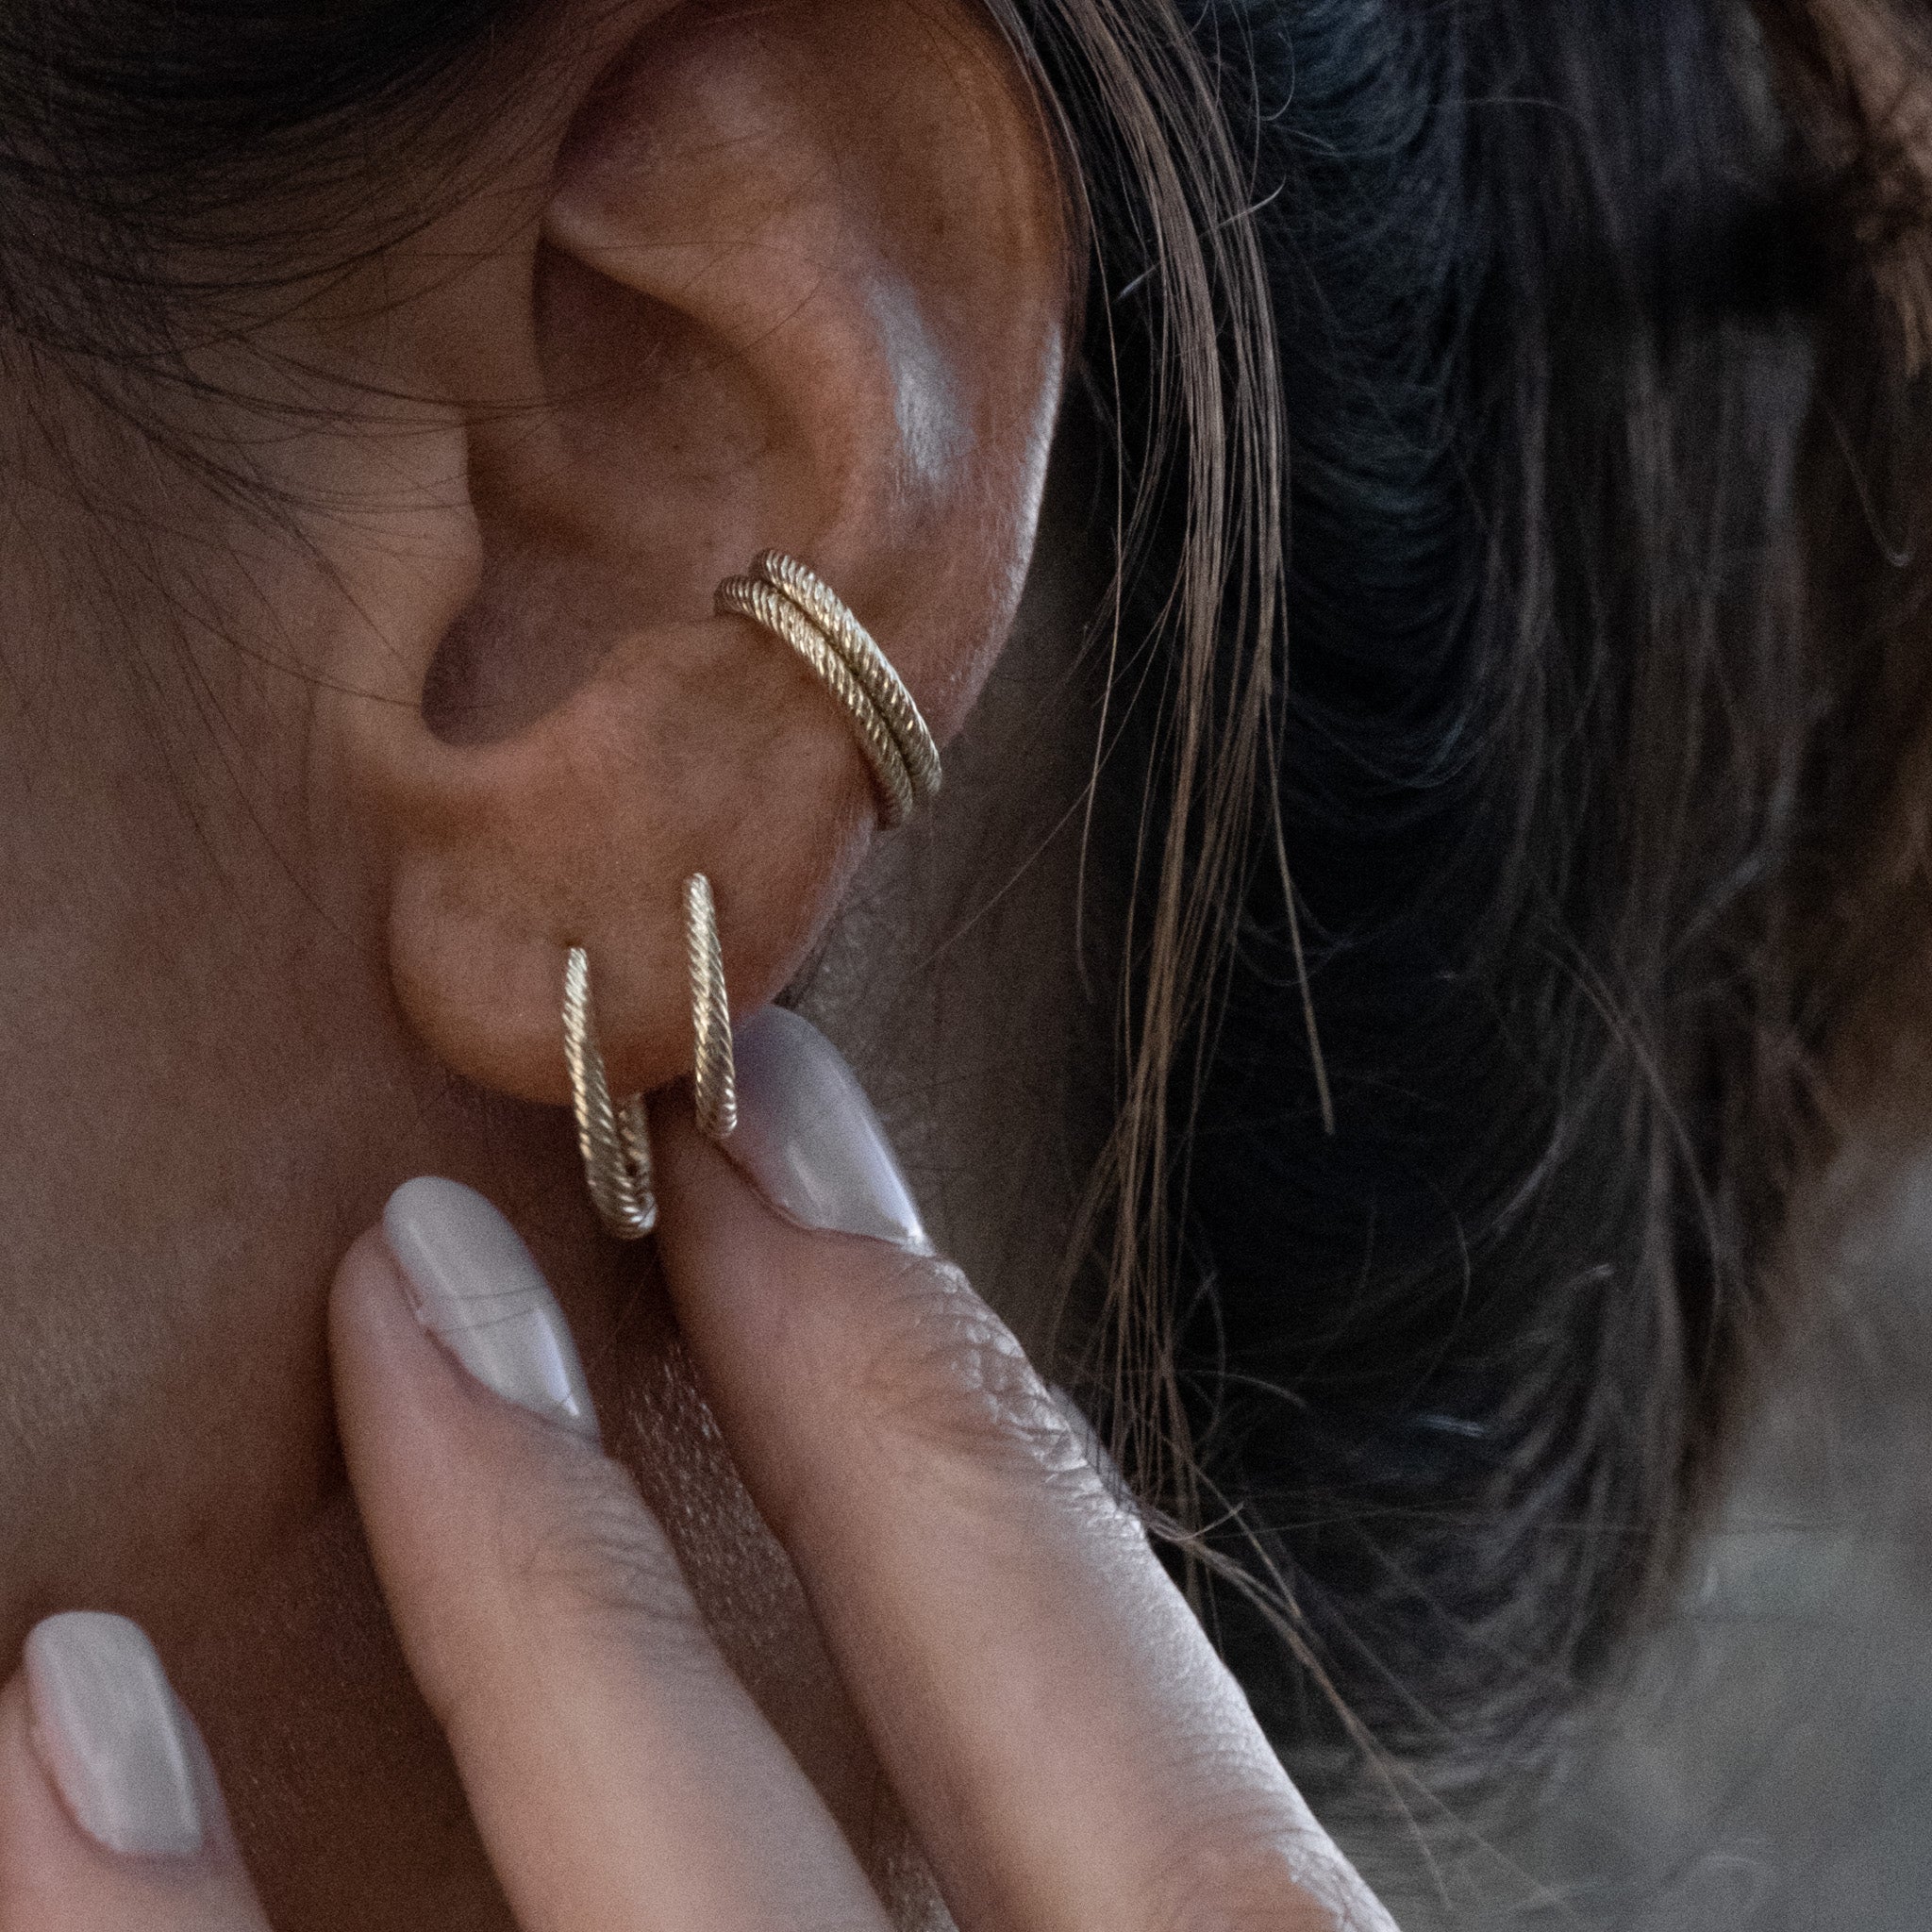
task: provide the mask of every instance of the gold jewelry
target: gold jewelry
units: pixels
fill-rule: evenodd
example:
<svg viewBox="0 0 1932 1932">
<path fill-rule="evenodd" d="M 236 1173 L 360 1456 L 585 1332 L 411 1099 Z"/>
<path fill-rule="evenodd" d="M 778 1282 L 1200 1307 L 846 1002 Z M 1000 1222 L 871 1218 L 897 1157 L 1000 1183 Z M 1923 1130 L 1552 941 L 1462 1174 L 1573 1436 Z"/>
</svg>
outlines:
<svg viewBox="0 0 1932 1932">
<path fill-rule="evenodd" d="M 920 802 L 937 793 L 941 784 L 941 756 L 924 719 L 890 661 L 846 604 L 808 566 L 783 553 L 766 550 L 754 566 L 758 575 L 781 590 L 829 638 L 886 723 L 904 759 Z"/>
<path fill-rule="evenodd" d="M 738 1125 L 734 1063 L 729 1011 L 713 897 L 707 876 L 700 873 L 688 877 L 683 890 L 692 1006 L 694 1050 L 692 1077 L 695 1113 L 700 1128 L 714 1141 L 724 1141 Z"/>
<path fill-rule="evenodd" d="M 642 1097 L 636 1093 L 614 1105 L 596 1035 L 591 996 L 589 958 L 583 948 L 572 945 L 566 958 L 562 1011 L 565 1050 L 580 1147 L 589 1191 L 605 1228 L 619 1240 L 635 1240 L 648 1234 L 656 1224 L 658 1209 L 652 1188 L 647 1120 Z"/>
<path fill-rule="evenodd" d="M 879 789 L 886 825 L 896 825 L 941 789 L 941 764 L 937 745 L 912 697 L 886 657 L 848 607 L 808 566 L 782 553 L 768 550 L 756 560 L 753 575 L 728 577 L 719 586 L 714 602 L 719 613 L 744 616 L 794 649 L 844 712 Z"/>
<path fill-rule="evenodd" d="M 884 821 L 889 827 L 904 822 L 918 803 L 904 758 L 884 720 L 848 667 L 808 618 L 769 583 L 747 578 L 731 578 L 721 585 L 716 601 L 719 612 L 744 616 L 792 647 L 843 710 L 881 793 Z"/>
</svg>

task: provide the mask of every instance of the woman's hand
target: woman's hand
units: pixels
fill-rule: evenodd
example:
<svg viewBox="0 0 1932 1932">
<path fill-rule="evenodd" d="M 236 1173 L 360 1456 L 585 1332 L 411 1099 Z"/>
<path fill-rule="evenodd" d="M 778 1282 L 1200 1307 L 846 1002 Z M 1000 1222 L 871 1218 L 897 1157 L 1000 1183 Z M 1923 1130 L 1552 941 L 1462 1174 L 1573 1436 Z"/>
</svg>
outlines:
<svg viewBox="0 0 1932 1932">
<path fill-rule="evenodd" d="M 751 1492 L 795 1563 L 831 1651 L 962 1932 L 1279 1932 L 1390 1924 L 1289 1783 L 1198 1625 L 1048 1390 L 958 1272 L 931 1256 L 872 1113 L 832 1050 L 800 1020 L 779 1013 L 751 1022 L 741 1043 L 741 1126 L 728 1160 L 678 1118 L 659 1118 L 664 1268 L 696 1366 Z M 342 1439 L 375 1563 L 414 1674 L 448 1737 L 484 1842 L 525 1932 L 883 1932 L 887 1918 L 829 1813 L 711 1641 L 662 1534 L 622 1468 L 600 1453 L 589 1397 L 562 1316 L 509 1224 L 467 1189 L 414 1181 L 341 1264 L 330 1322 Z M 88 1614 L 47 1620 L 0 1701 L 0 1923 L 11 1932 L 258 1932 L 264 1926 L 199 1740 L 135 1625 Z"/>
</svg>

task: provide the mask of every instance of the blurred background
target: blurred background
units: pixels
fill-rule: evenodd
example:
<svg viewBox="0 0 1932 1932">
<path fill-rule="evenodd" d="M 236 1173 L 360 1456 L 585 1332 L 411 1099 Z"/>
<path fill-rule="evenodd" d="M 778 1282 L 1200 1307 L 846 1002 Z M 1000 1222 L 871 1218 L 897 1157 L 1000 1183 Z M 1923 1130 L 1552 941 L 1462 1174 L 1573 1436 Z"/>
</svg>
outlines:
<svg viewBox="0 0 1932 1932">
<path fill-rule="evenodd" d="M 1908 1156 L 1846 1155 L 1828 1191 L 1836 1237 L 1813 1239 L 1807 1306 L 1774 1368 L 1726 1506 L 1691 1567 L 1680 1601 L 1623 1686 L 1588 1720 L 1567 1772 L 1512 1798 L 1479 1830 L 1419 1819 L 1416 1841 L 1350 1844 L 1380 1883 L 1404 1932 L 1502 1932 L 1502 1928 L 1615 1928 L 1615 1932 L 1924 1932 L 1932 1924 L 1932 1140 Z"/>
</svg>

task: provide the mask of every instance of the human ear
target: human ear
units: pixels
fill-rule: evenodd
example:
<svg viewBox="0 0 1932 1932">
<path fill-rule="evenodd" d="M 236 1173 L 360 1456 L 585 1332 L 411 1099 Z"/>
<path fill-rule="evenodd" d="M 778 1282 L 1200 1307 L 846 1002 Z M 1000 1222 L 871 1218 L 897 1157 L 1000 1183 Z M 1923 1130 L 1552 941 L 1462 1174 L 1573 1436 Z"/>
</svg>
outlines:
<svg viewBox="0 0 1932 1932">
<path fill-rule="evenodd" d="M 475 588 L 458 616 L 384 632 L 382 677 L 411 662 L 421 702 L 362 706 L 348 727 L 352 778 L 384 845 L 393 982 L 418 1033 L 458 1073 L 530 1100 L 566 1098 L 558 1007 L 566 948 L 587 948 L 612 1084 L 648 1090 L 691 1063 L 679 885 L 693 871 L 713 881 L 731 996 L 741 1011 L 774 995 L 795 970 L 872 834 L 874 795 L 841 714 L 789 651 L 741 619 L 712 614 L 713 587 L 770 546 L 804 558 L 841 592 L 880 641 L 941 740 L 958 727 L 1006 636 L 1028 561 L 1060 381 L 1071 297 L 1068 245 L 1052 154 L 1013 58 L 970 5 L 948 0 L 848 0 L 753 10 L 688 4 L 644 18 L 570 107 L 523 272 L 470 279 L 472 312 L 439 324 L 453 339 L 491 341 L 491 393 L 520 392 L 516 408 L 478 403 L 463 423 Z"/>
</svg>

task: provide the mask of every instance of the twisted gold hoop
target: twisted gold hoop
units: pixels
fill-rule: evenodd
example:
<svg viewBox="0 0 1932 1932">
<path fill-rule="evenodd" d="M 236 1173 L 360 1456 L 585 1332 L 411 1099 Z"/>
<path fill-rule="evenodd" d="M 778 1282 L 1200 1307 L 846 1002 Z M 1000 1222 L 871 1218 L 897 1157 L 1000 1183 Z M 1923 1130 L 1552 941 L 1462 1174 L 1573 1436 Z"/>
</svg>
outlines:
<svg viewBox="0 0 1932 1932">
<path fill-rule="evenodd" d="M 700 1129 L 716 1141 L 724 1140 L 738 1124 L 734 1062 L 729 1011 L 713 897 L 707 875 L 697 873 L 685 881 L 684 900 L 694 1036 L 693 1080 L 694 1109 Z"/>
<path fill-rule="evenodd" d="M 809 567 L 783 553 L 768 550 L 760 555 L 755 567 L 758 575 L 779 589 L 821 628 L 857 677 L 892 734 L 921 803 L 937 793 L 941 783 L 939 749 L 921 712 L 891 662 L 845 603 Z"/>
<path fill-rule="evenodd" d="M 884 822 L 890 826 L 904 823 L 918 802 L 904 758 L 887 724 L 850 669 L 808 618 L 777 590 L 761 580 L 732 577 L 720 586 L 715 606 L 721 613 L 745 616 L 790 646 L 820 680 L 843 711 L 881 793 Z"/>
<path fill-rule="evenodd" d="M 743 616 L 791 647 L 843 710 L 881 793 L 882 816 L 888 827 L 898 824 L 941 789 L 941 761 L 936 742 L 904 682 L 851 609 L 808 566 L 782 553 L 768 550 L 756 560 L 752 575 L 728 577 L 718 588 L 714 605 L 719 613 Z"/>
<path fill-rule="evenodd" d="M 647 1121 L 642 1096 L 634 1094 L 614 1105 L 596 1035 L 591 1003 L 588 957 L 583 947 L 572 946 L 567 953 L 562 1007 L 563 1032 L 578 1140 L 589 1192 L 606 1229 L 619 1240 L 635 1240 L 649 1234 L 657 1223 L 658 1208 L 653 1191 Z"/>
</svg>

